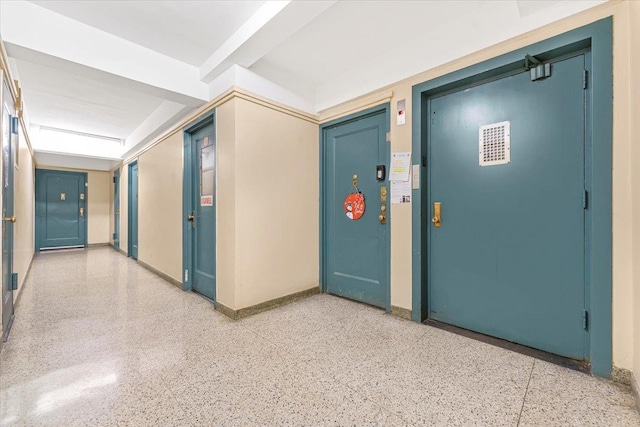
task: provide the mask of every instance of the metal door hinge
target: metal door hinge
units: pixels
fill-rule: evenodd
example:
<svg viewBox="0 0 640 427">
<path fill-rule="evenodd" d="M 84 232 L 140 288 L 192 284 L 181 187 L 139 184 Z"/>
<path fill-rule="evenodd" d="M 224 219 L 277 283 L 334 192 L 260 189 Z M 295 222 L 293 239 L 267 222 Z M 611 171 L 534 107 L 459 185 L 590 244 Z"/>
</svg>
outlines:
<svg viewBox="0 0 640 427">
<path fill-rule="evenodd" d="M 18 288 L 18 273 L 12 273 L 11 278 L 11 289 L 13 290 L 17 290 Z"/>
<path fill-rule="evenodd" d="M 588 85 L 588 72 L 585 68 L 585 70 L 583 70 L 583 89 L 587 89 Z"/>
<path fill-rule="evenodd" d="M 423 155 L 422 158 L 422 166 L 425 167 L 427 166 L 427 161 L 426 156 Z"/>
<path fill-rule="evenodd" d="M 114 176 L 113 178 L 112 176 L 112 180 L 115 185 L 116 181 L 116 177 Z"/>
<path fill-rule="evenodd" d="M 188 282 L 189 278 L 188 271 L 188 269 L 185 269 L 184 274 L 184 281 L 187 282 Z"/>
<path fill-rule="evenodd" d="M 589 315 L 587 309 L 583 310 L 583 328 L 584 330 L 588 330 L 589 324 Z"/>
<path fill-rule="evenodd" d="M 390 132 L 386 132 L 386 142 L 391 142 Z"/>
<path fill-rule="evenodd" d="M 585 188 L 583 195 L 583 209 L 588 209 L 588 204 L 589 194 L 587 190 Z"/>
</svg>

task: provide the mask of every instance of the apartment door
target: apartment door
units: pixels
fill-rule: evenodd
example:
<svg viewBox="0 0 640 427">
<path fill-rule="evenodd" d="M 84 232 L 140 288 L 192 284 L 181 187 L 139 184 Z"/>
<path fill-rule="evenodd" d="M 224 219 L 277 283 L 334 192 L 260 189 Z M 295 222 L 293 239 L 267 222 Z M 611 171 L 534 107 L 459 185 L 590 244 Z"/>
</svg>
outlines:
<svg viewBox="0 0 640 427">
<path fill-rule="evenodd" d="M 114 247 L 116 250 L 120 248 L 120 197 L 119 193 L 120 183 L 120 169 L 115 169 L 113 178 L 114 192 L 114 228 L 113 239 Z"/>
<path fill-rule="evenodd" d="M 137 161 L 129 165 L 129 207 L 128 211 L 129 215 L 128 222 L 128 235 L 129 240 L 128 255 L 137 260 L 138 258 L 138 199 L 138 191 L 139 187 L 138 182 L 139 180 L 138 165 Z"/>
<path fill-rule="evenodd" d="M 212 116 L 185 134 L 185 174 L 189 174 L 185 179 L 185 203 L 186 211 L 185 232 L 186 244 L 185 283 L 194 291 L 213 301 L 216 299 L 216 199 L 215 188 L 216 166 L 216 151 L 215 130 Z"/>
<path fill-rule="evenodd" d="M 10 90 L 0 69 L 0 79 L 2 79 L 2 87 L 0 91 L 0 98 L 2 114 L 2 170 L 2 218 L 0 218 L 2 226 L 2 340 L 7 341 L 14 315 L 13 296 L 13 238 L 14 224 L 16 220 L 14 213 L 14 160 L 17 135 L 17 120 L 14 120 L 15 111 Z"/>
<path fill-rule="evenodd" d="M 323 168 L 323 282 L 327 292 L 381 307 L 389 308 L 389 203 L 386 176 L 378 175 L 378 171 L 389 166 L 389 144 L 385 141 L 389 119 L 385 108 L 368 113 L 329 125 L 322 130 Z M 364 212 L 360 209 L 361 197 L 364 201 Z"/>
<path fill-rule="evenodd" d="M 87 243 L 86 203 L 87 193 L 87 173 L 61 171 L 41 169 L 36 169 L 36 236 L 37 250 L 55 249 L 79 247 L 85 247 Z"/>
<path fill-rule="evenodd" d="M 528 71 L 430 99 L 428 103 L 428 141 L 429 195 L 431 215 L 428 257 L 429 291 L 429 318 L 582 361 L 586 356 L 585 265 L 585 214 L 587 207 L 585 171 L 585 93 L 583 79 L 585 56 L 579 55 L 551 64 L 551 76 L 533 81 Z"/>
</svg>

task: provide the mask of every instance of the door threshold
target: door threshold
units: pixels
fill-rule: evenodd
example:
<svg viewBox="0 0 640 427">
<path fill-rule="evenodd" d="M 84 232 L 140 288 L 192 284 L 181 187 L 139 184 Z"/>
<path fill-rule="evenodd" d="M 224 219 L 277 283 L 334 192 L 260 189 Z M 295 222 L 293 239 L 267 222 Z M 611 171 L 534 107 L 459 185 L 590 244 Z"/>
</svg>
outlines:
<svg viewBox="0 0 640 427">
<path fill-rule="evenodd" d="M 65 250 L 79 249 L 83 249 L 86 247 L 83 245 L 78 245 L 74 246 L 66 246 L 56 247 L 40 248 L 39 251 L 42 252 L 47 252 Z"/>
<path fill-rule="evenodd" d="M 212 299 L 194 290 L 191 290 L 192 293 L 204 299 L 214 305 L 215 305 L 215 301 Z"/>
<path fill-rule="evenodd" d="M 430 326 L 485 343 L 512 351 L 557 365 L 585 373 L 591 374 L 591 366 L 589 362 L 575 360 L 537 349 L 473 331 L 431 319 L 426 319 L 423 324 Z"/>
</svg>

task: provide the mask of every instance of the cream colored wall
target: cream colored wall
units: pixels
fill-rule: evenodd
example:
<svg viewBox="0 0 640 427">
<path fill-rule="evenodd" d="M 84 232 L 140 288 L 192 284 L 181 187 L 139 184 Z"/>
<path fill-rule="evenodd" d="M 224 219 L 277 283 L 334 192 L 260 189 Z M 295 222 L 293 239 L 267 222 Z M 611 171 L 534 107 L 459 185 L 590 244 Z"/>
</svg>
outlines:
<svg viewBox="0 0 640 427">
<path fill-rule="evenodd" d="M 34 162 L 21 126 L 20 128 L 18 139 L 19 164 L 14 176 L 15 182 L 14 213 L 17 219 L 14 229 L 14 264 L 13 268 L 14 272 L 18 273 L 18 291 L 13 293 L 16 300 L 21 291 L 34 255 L 34 210 L 35 206 L 34 193 L 34 177 L 35 173 Z"/>
<path fill-rule="evenodd" d="M 236 281 L 236 219 L 235 215 L 236 197 L 235 183 L 236 171 L 235 141 L 236 137 L 236 99 L 235 98 L 217 107 L 215 115 L 216 125 L 216 254 L 216 301 L 229 308 L 236 307 L 235 285 Z"/>
<path fill-rule="evenodd" d="M 319 178 L 318 126 L 307 121 L 243 99 L 236 99 L 235 188 L 236 256 L 236 309 L 251 306 L 259 303 L 318 286 L 319 280 Z"/>
<path fill-rule="evenodd" d="M 324 111 L 320 113 L 321 121 L 327 121 L 373 104 L 392 90 L 391 117 L 396 115 L 396 101 L 406 99 L 406 124 L 398 127 L 393 119 L 391 125 L 391 151 L 411 151 L 411 90 L 412 86 L 481 62 L 610 16 L 614 16 L 614 80 L 613 179 L 614 183 L 613 200 L 613 359 L 615 366 L 631 369 L 633 354 L 633 333 L 632 320 L 634 311 L 640 311 L 640 304 L 632 305 L 632 267 L 634 263 L 631 253 L 632 248 L 629 230 L 632 222 L 632 210 L 630 201 L 632 197 L 629 128 L 632 121 L 629 92 L 629 59 L 630 55 L 629 2 L 610 2 L 605 4 L 449 63 L 380 90 L 379 95 L 373 94 Z M 411 262 L 412 241 L 412 226 L 411 207 L 407 205 L 392 205 L 391 220 L 391 305 L 411 309 L 411 292 L 412 276 Z M 638 257 L 636 253 L 634 262 L 638 264 Z M 632 189 L 637 193 L 640 189 L 636 187 Z M 635 49 L 635 57 L 639 49 Z"/>
<path fill-rule="evenodd" d="M 138 238 L 138 259 L 177 280 L 182 282 L 182 208 L 183 164 L 183 143 L 182 132 L 177 132 L 148 151 L 144 152 L 138 159 L 139 179 L 138 199 L 139 203 Z"/>
<path fill-rule="evenodd" d="M 112 181 L 114 174 L 114 169 L 108 172 L 110 178 L 109 193 L 109 204 L 108 208 L 110 217 L 113 218 L 114 216 L 114 185 L 110 185 L 114 182 Z M 114 220 L 109 220 L 109 244 L 113 245 L 114 241 L 113 238 L 113 234 L 115 230 L 114 225 Z"/>
<path fill-rule="evenodd" d="M 88 221 L 88 234 L 87 238 L 88 244 L 101 244 L 108 243 L 110 237 L 109 233 L 110 227 L 109 225 L 112 221 L 111 212 L 109 208 L 110 204 L 110 189 L 112 182 L 108 172 L 98 171 L 88 171 L 87 221 Z"/>
<path fill-rule="evenodd" d="M 128 254 L 128 164 L 126 164 L 121 167 L 119 195 L 120 203 L 120 214 L 119 218 L 120 222 L 120 238 L 119 242 L 120 250 Z"/>
<path fill-rule="evenodd" d="M 633 214 L 632 235 L 633 241 L 632 248 L 633 306 L 634 317 L 633 321 L 634 327 L 633 342 L 634 346 L 633 353 L 633 369 L 635 376 L 636 384 L 640 385 L 640 1 L 630 2 L 630 27 L 632 32 L 629 53 L 631 60 L 631 70 L 629 77 L 631 88 L 629 92 L 632 122 L 630 129 L 629 138 L 632 145 L 631 165 L 632 173 L 632 196 L 633 204 L 632 208 Z"/>
</svg>

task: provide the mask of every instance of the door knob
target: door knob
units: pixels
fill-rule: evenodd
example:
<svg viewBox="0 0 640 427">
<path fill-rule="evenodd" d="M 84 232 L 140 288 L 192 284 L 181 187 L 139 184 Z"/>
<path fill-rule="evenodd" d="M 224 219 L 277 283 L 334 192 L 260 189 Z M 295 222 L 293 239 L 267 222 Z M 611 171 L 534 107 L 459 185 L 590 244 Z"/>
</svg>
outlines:
<svg viewBox="0 0 640 427">
<path fill-rule="evenodd" d="M 16 221 L 16 217 L 14 216 L 10 217 L 5 217 L 4 220 L 5 221 L 13 223 L 17 222 Z"/>
<path fill-rule="evenodd" d="M 433 207 L 433 215 L 434 215 L 431 220 L 434 226 L 437 228 L 441 227 L 442 223 L 441 222 L 441 202 L 434 202 Z"/>
<path fill-rule="evenodd" d="M 194 214 L 190 214 L 187 216 L 187 220 L 190 221 L 194 221 L 195 217 Z"/>
<path fill-rule="evenodd" d="M 84 208 L 80 208 L 79 215 L 80 213 L 80 217 L 84 217 Z"/>
</svg>

